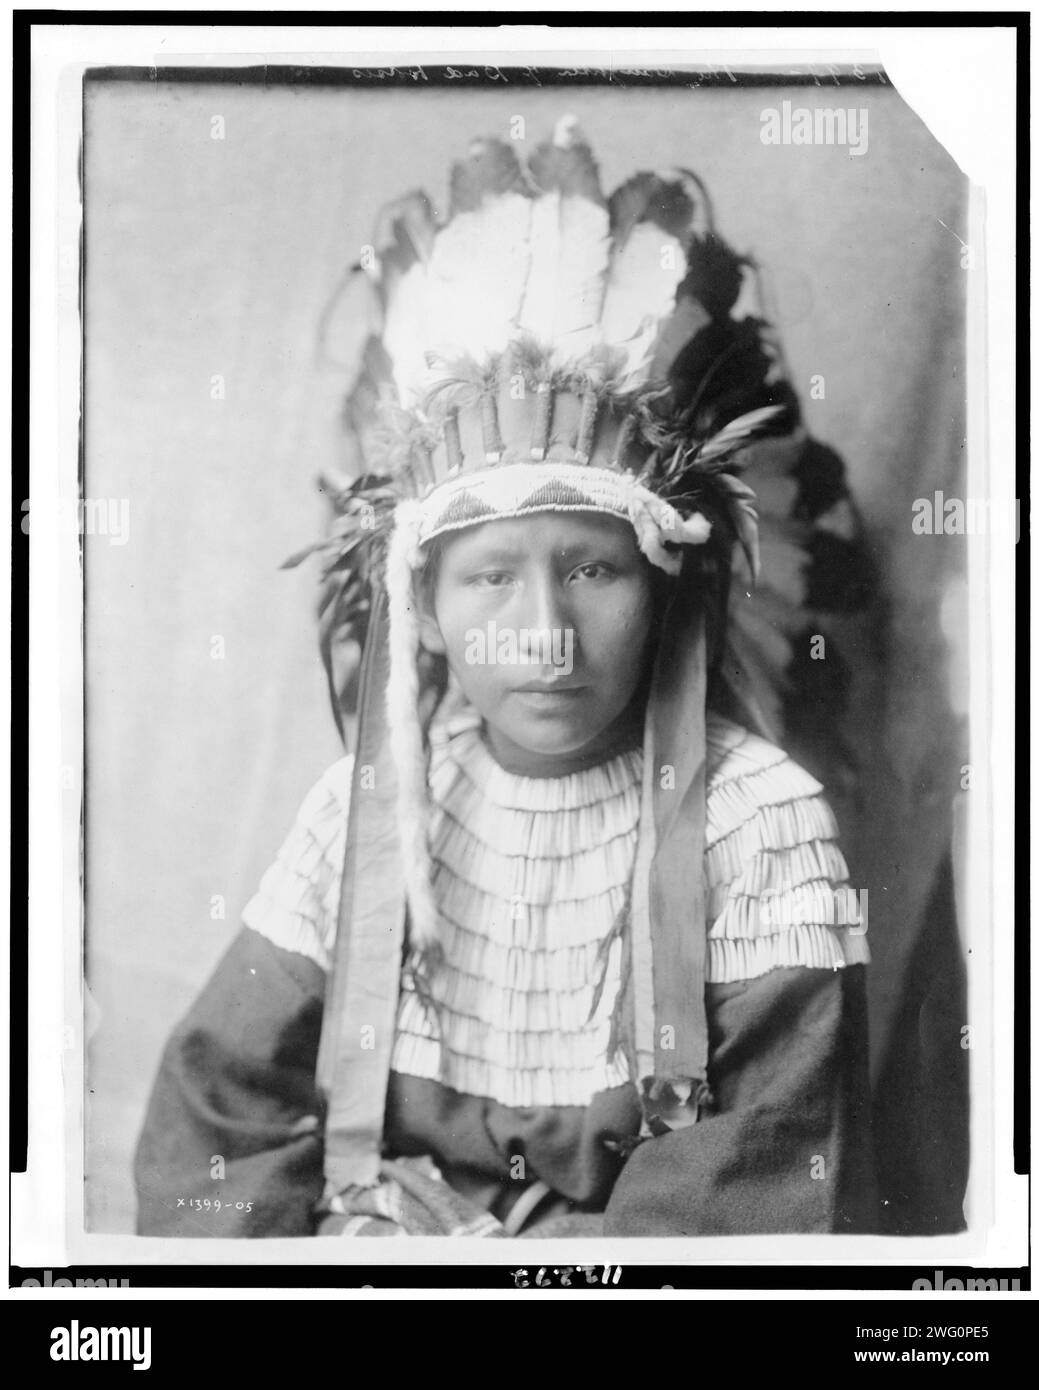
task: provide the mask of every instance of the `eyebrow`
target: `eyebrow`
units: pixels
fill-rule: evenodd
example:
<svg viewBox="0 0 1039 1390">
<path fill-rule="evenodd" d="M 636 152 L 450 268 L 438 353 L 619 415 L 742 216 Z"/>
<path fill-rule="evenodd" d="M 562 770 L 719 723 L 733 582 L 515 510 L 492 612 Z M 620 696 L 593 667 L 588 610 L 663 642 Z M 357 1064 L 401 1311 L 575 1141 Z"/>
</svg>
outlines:
<svg viewBox="0 0 1039 1390">
<path fill-rule="evenodd" d="M 493 563 L 514 564 L 531 558 L 530 548 L 519 545 L 487 542 L 481 547 L 477 547 L 463 562 L 463 567 Z M 580 562 L 584 556 L 613 553 L 623 544 L 620 539 L 597 537 L 576 539 L 565 548 L 555 552 L 552 558 L 571 563 Z"/>
<path fill-rule="evenodd" d="M 521 546 L 515 546 L 487 544 L 481 546 L 477 546 L 472 553 L 466 556 L 463 562 L 464 568 L 475 564 L 502 563 L 515 563 L 529 558 L 529 550 Z"/>
</svg>

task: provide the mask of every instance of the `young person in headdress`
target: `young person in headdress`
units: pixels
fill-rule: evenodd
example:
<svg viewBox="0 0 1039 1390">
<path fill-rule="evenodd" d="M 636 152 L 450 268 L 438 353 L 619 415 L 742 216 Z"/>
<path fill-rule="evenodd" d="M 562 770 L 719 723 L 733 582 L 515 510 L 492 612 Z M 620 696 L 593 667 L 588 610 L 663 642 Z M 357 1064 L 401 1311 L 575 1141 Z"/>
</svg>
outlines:
<svg viewBox="0 0 1039 1390">
<path fill-rule="evenodd" d="M 762 734 L 803 616 L 813 523 L 848 506 L 842 485 L 811 471 L 811 449 L 760 319 L 734 316 L 745 265 L 714 233 L 703 187 L 685 170 L 637 175 L 605 202 L 591 153 L 569 120 L 522 166 L 506 145 L 480 141 L 453 173 L 451 219 L 439 226 L 422 194 L 387 209 L 357 306 L 374 315 L 348 401 L 362 468 L 340 494 L 327 556 L 323 641 L 338 712 L 356 706 L 355 748 L 314 787 L 219 969 L 167 1047 L 135 1159 L 142 1234 L 287 1236 L 295 1234 L 662 1235 L 864 1231 L 872 1228 L 864 978 L 867 942 L 821 785 Z M 234 1209 L 218 1228 L 176 1198 L 209 1190 L 214 1170 Z M 363 656 L 356 680 L 336 663 L 351 643 Z"/>
</svg>

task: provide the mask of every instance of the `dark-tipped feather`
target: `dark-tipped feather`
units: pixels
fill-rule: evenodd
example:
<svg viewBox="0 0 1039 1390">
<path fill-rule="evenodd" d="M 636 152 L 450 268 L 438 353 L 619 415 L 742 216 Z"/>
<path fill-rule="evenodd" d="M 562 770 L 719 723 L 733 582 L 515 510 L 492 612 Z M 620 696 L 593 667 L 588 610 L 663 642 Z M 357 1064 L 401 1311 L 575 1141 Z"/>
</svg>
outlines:
<svg viewBox="0 0 1039 1390">
<path fill-rule="evenodd" d="M 628 180 L 616 190 L 609 200 L 611 231 L 615 246 L 622 247 L 636 225 L 644 221 L 652 221 L 664 231 L 684 242 L 692 232 L 697 212 L 697 204 L 685 182 L 678 179 L 664 177 L 654 172 L 641 172 Z"/>
<path fill-rule="evenodd" d="M 478 209 L 486 198 L 508 192 L 525 193 L 529 191 L 524 173 L 514 149 L 503 141 L 491 138 L 482 138 L 473 142 L 466 157 L 454 165 L 451 172 L 450 195 L 451 216 Z"/>
<path fill-rule="evenodd" d="M 542 193 L 557 191 L 568 196 L 582 196 L 602 206 L 605 202 L 600 182 L 598 166 L 590 147 L 574 129 L 569 135 L 566 143 L 557 143 L 559 136 L 538 146 L 529 158 L 529 172 L 536 189 Z"/>
<path fill-rule="evenodd" d="M 390 269 L 403 275 L 414 263 L 428 261 L 437 229 L 437 221 L 431 201 L 423 190 L 415 190 L 385 206 L 381 211 L 376 221 L 374 247 L 385 276 Z"/>
</svg>

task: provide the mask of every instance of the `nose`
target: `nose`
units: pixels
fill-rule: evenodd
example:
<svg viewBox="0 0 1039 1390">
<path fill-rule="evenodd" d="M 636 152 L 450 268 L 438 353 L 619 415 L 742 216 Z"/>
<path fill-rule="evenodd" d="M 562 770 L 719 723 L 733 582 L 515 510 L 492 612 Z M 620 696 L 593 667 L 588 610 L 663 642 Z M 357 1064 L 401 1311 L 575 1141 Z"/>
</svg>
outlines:
<svg viewBox="0 0 1039 1390">
<path fill-rule="evenodd" d="M 544 650 L 542 634 L 548 633 L 555 644 L 552 648 L 561 647 L 565 634 L 569 632 L 568 645 L 571 650 L 576 644 L 573 617 L 564 587 L 554 576 L 540 576 L 526 587 L 520 607 L 518 625 L 521 635 L 520 644 L 529 655 L 536 645 L 539 650 Z"/>
</svg>

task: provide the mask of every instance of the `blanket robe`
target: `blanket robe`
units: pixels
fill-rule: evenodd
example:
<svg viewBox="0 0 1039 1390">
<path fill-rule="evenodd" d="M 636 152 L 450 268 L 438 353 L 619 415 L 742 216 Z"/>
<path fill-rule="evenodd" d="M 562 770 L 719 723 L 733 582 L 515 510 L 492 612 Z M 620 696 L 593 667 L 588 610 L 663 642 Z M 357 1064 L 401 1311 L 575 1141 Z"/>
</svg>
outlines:
<svg viewBox="0 0 1039 1390">
<path fill-rule="evenodd" d="M 350 760 L 345 759 L 315 788 L 227 953 L 164 1051 L 135 1158 L 139 1233 L 147 1235 L 281 1237 L 314 1234 L 417 1234 L 675 1236 L 769 1233 L 857 1233 L 876 1230 L 869 1111 L 863 935 L 810 919 L 792 925 L 773 911 L 774 933 L 756 941 L 741 940 L 748 898 L 769 880 L 768 869 L 790 849 L 792 824 L 798 852 L 826 849 L 828 812 L 816 782 L 772 746 L 722 720 L 709 725 L 707 879 L 714 910 L 707 992 L 712 1107 L 696 1124 L 639 1142 L 641 1114 L 632 1083 L 604 1084 L 579 1104 L 515 1103 L 517 1095 L 491 1080 L 498 1098 L 446 1084 L 437 1070 L 403 1061 L 390 1074 L 384 1134 L 384 1189 L 328 1211 L 322 1204 L 322 1102 L 315 1085 L 315 1070 L 341 871 Z M 721 874 L 725 845 L 742 845 L 745 861 Z M 818 870 L 805 871 L 804 884 L 818 899 Z M 529 1211 L 522 1224 L 507 1224 L 518 1203 Z M 222 1201 L 218 1219 L 195 1203 Z M 747 791 L 759 799 L 748 815 Z"/>
</svg>

